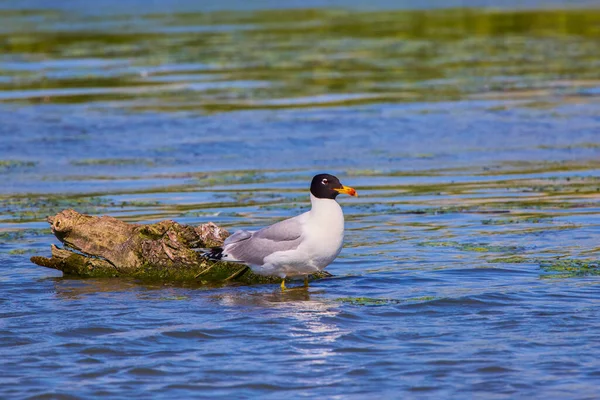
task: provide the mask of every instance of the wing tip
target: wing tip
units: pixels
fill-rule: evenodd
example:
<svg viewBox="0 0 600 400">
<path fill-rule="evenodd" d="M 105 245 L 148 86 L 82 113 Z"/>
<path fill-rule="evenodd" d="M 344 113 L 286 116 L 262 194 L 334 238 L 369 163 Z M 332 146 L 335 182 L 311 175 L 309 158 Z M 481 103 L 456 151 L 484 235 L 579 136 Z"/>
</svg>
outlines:
<svg viewBox="0 0 600 400">
<path fill-rule="evenodd" d="M 206 259 L 215 260 L 221 260 L 223 256 L 223 248 L 221 247 L 213 247 L 208 251 L 202 254 L 202 257 Z"/>
</svg>

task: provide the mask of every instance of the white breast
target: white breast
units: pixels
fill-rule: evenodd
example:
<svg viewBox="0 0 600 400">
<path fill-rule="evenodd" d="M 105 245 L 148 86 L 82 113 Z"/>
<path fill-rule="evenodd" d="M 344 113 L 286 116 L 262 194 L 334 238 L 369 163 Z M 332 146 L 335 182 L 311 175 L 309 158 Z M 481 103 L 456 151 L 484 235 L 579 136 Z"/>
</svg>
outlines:
<svg viewBox="0 0 600 400">
<path fill-rule="evenodd" d="M 306 240 L 302 244 L 306 252 L 310 254 L 314 266 L 321 270 L 333 261 L 340 252 L 343 244 L 344 230 L 344 218 L 342 210 L 340 206 L 335 200 L 329 199 L 318 199 L 311 195 L 312 208 L 307 219 L 304 229 Z"/>
</svg>

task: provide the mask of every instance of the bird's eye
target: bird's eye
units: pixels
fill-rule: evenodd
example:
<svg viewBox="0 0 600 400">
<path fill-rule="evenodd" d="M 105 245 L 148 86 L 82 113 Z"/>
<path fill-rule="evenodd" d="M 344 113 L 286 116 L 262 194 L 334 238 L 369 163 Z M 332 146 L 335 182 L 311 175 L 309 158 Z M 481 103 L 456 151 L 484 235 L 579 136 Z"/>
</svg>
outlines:
<svg viewBox="0 0 600 400">
<path fill-rule="evenodd" d="M 325 178 L 322 180 L 322 184 L 326 185 L 327 183 L 328 185 L 328 180 Z"/>
</svg>

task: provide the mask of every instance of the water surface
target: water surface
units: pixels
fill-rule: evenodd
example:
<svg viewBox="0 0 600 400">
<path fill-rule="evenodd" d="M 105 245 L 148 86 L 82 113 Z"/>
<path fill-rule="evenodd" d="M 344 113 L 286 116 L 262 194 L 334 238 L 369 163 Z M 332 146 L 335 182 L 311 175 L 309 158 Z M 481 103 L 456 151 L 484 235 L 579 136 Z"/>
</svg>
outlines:
<svg viewBox="0 0 600 400">
<path fill-rule="evenodd" d="M 370 5 L 317 2 L 300 11 L 266 2 L 251 8 L 232 0 L 214 8 L 189 2 L 141 7 L 134 1 L 107 2 L 105 7 L 0 0 L 0 250 L 0 398 L 98 398 L 251 397 L 363 398 L 376 392 L 381 398 L 596 398 L 600 375 L 599 246 L 600 220 L 599 48 L 600 12 L 585 2 L 513 2 L 498 10 L 473 0 L 470 8 L 441 8 L 439 1 L 424 2 L 418 8 L 381 1 Z M 213 221 L 230 229 L 260 227 L 308 210 L 307 185 L 314 172 L 332 172 L 359 191 L 360 198 L 339 198 L 346 215 L 346 247 L 329 270 L 335 277 L 281 293 L 278 285 L 200 287 L 118 280 L 79 280 L 30 264 L 31 255 L 48 255 L 53 239 L 44 218 L 67 207 L 95 215 L 109 214 L 130 222 L 148 223 L 168 218 L 190 225 Z"/>
</svg>

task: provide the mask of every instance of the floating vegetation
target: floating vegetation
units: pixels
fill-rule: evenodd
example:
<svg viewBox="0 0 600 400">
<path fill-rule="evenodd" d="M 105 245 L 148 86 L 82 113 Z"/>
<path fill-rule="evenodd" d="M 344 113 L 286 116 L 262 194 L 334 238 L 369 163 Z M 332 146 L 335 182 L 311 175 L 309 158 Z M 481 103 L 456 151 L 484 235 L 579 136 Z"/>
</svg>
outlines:
<svg viewBox="0 0 600 400">
<path fill-rule="evenodd" d="M 525 216 L 520 218 L 514 217 L 516 218 L 502 219 L 487 219 L 480 221 L 484 225 L 500 225 L 521 224 L 529 224 L 550 223 L 553 221 L 552 218 L 539 216 L 540 217 L 530 216 Z"/>
<path fill-rule="evenodd" d="M 594 275 L 600 275 L 600 260 L 561 259 L 557 259 L 555 260 L 544 260 L 539 263 L 541 269 L 546 272 L 550 272 L 559 275 L 555 277 L 574 277 Z M 553 278 L 553 275 L 544 275 L 543 278 Z"/>
<path fill-rule="evenodd" d="M 100 159 L 91 159 L 73 160 L 69 163 L 76 166 L 113 166 L 136 165 L 140 165 L 153 166 L 154 162 L 149 160 L 136 158 L 120 159 L 122 158 L 104 158 Z"/>
<path fill-rule="evenodd" d="M 20 248 L 18 249 L 13 249 L 8 252 L 8 254 L 13 255 L 22 255 L 30 253 L 37 253 L 43 250 L 39 249 L 27 248 Z"/>
<path fill-rule="evenodd" d="M 498 263 L 517 264 L 528 263 L 537 264 L 540 262 L 536 259 L 532 258 L 528 258 L 524 256 L 515 255 L 511 255 L 513 256 L 502 257 L 490 259 L 486 260 L 490 263 Z"/>
<path fill-rule="evenodd" d="M 546 279 L 567 278 L 592 275 L 600 275 L 600 260 L 596 259 L 579 259 L 559 257 L 533 257 L 513 255 L 513 256 L 488 259 L 488 263 L 521 264 L 531 264 L 538 265 L 544 272 L 549 273 L 541 276 Z"/>
<path fill-rule="evenodd" d="M 348 304 L 360 306 L 378 306 L 389 305 L 402 304 L 419 303 L 433 301 L 439 299 L 434 296 L 423 296 L 421 297 L 409 298 L 401 300 L 402 299 L 369 298 L 371 297 L 347 297 L 337 298 L 336 301 Z"/>
<path fill-rule="evenodd" d="M 0 160 L 0 173 L 20 168 L 26 168 L 33 167 L 37 165 L 37 162 L 28 161 L 10 160 Z"/>
<path fill-rule="evenodd" d="M 77 195 L 73 196 L 57 195 L 29 195 L 31 196 L 0 197 L 0 210 L 2 214 L 0 221 L 23 222 L 44 220 L 48 216 L 66 208 L 76 208 L 91 213 L 95 213 L 109 206 L 111 202 L 109 199 L 101 197 L 89 197 Z"/>
<path fill-rule="evenodd" d="M 159 301 L 186 301 L 190 299 L 189 296 L 180 295 L 178 296 L 161 297 L 160 296 Z"/>
<path fill-rule="evenodd" d="M 337 298 L 336 301 L 353 305 L 364 306 L 377 306 L 393 304 L 399 304 L 403 303 L 401 300 L 393 299 L 367 298 L 369 297 L 344 297 L 342 298 Z"/>
<path fill-rule="evenodd" d="M 38 195 L 25 195 L 6 197 L 0 197 L 0 222 L 4 221 L 17 222 L 25 222 L 42 221 L 48 216 L 56 213 L 64 209 L 76 209 L 89 214 L 98 214 L 105 213 L 109 210 L 127 208 L 152 208 L 160 206 L 160 202 L 156 201 L 130 200 L 132 201 L 117 201 L 107 196 L 65 195 L 44 194 Z"/>
<path fill-rule="evenodd" d="M 51 230 L 48 228 L 41 229 L 24 229 L 18 230 L 0 231 L 0 243 L 23 242 L 27 238 L 33 237 L 37 237 L 51 235 Z"/>
<path fill-rule="evenodd" d="M 419 246 L 428 247 L 445 247 L 457 249 L 461 251 L 473 252 L 477 252 L 481 253 L 486 252 L 513 252 L 523 251 L 523 247 L 514 246 L 510 246 L 494 245 L 483 243 L 461 243 L 454 241 L 427 241 L 418 243 Z"/>
</svg>

